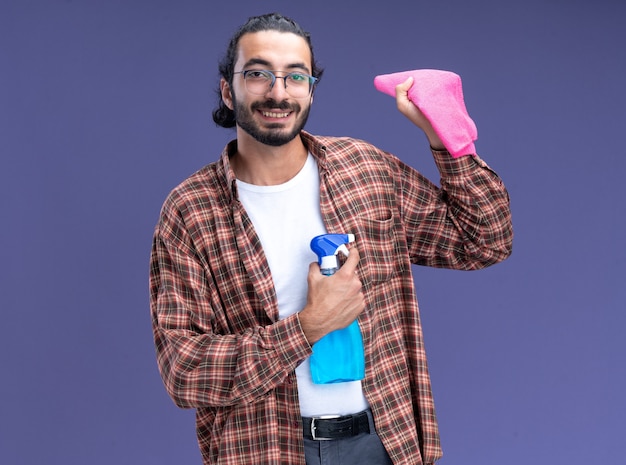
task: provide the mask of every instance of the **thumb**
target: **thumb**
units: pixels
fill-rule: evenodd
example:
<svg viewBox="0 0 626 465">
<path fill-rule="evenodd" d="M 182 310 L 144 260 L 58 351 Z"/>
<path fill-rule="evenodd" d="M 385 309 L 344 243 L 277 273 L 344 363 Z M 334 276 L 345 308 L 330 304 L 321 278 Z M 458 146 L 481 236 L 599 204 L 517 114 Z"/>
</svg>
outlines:
<svg viewBox="0 0 626 465">
<path fill-rule="evenodd" d="M 312 276 L 317 276 L 321 275 L 320 267 L 318 263 L 319 262 L 311 262 L 309 266 L 309 270 L 308 274 L 310 280 Z"/>
<path fill-rule="evenodd" d="M 395 87 L 396 93 L 396 97 L 399 98 L 403 97 L 408 99 L 408 92 L 411 87 L 412 87 L 414 80 L 413 76 L 409 76 L 405 81 L 399 84 Z"/>
</svg>

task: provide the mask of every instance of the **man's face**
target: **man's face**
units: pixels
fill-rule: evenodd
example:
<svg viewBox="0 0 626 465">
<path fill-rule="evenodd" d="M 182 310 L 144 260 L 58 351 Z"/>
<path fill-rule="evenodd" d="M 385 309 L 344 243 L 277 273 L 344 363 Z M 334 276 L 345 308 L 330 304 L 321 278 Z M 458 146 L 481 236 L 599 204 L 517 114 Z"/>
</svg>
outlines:
<svg viewBox="0 0 626 465">
<path fill-rule="evenodd" d="M 262 144 L 273 146 L 281 146 L 293 140 L 304 127 L 309 115 L 312 97 L 294 98 L 286 91 L 283 79 L 277 78 L 273 88 L 264 95 L 256 95 L 247 91 L 242 74 L 235 74 L 230 92 L 231 104 L 238 128 Z M 308 44 L 303 38 L 295 34 L 272 31 L 263 31 L 246 34 L 240 38 L 237 59 L 235 63 L 234 72 L 249 70 L 270 70 L 280 77 L 291 72 L 311 73 L 311 56 Z"/>
</svg>

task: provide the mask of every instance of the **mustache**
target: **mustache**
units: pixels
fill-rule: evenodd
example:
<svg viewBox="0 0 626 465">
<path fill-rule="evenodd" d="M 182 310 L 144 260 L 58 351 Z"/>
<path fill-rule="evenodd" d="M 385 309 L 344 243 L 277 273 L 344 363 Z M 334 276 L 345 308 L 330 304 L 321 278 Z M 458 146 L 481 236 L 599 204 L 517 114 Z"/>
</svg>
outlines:
<svg viewBox="0 0 626 465">
<path fill-rule="evenodd" d="M 254 102 L 251 106 L 251 110 L 271 109 L 276 110 L 285 110 L 296 111 L 294 112 L 300 111 L 301 107 L 297 102 L 291 103 L 285 100 L 279 102 L 273 99 L 268 99 L 263 102 Z"/>
</svg>

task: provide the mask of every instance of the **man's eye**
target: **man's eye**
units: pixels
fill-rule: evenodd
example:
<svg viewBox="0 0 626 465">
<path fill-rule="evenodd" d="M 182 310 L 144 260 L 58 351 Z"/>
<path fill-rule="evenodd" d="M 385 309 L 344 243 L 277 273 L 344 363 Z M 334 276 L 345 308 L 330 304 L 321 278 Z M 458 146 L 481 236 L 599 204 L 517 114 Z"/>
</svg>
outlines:
<svg viewBox="0 0 626 465">
<path fill-rule="evenodd" d="M 307 76 L 303 74 L 295 73 L 291 73 L 290 76 L 290 80 L 296 82 L 304 82 L 308 80 Z"/>
<path fill-rule="evenodd" d="M 269 79 L 269 75 L 267 72 L 260 70 L 251 70 L 253 71 L 248 71 L 246 74 L 247 77 L 254 79 Z"/>
</svg>

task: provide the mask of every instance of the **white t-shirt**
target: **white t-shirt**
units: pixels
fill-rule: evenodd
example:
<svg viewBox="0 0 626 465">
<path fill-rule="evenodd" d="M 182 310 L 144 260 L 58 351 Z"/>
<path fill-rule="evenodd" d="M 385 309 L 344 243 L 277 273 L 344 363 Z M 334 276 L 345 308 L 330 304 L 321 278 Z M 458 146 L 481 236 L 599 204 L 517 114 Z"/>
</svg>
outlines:
<svg viewBox="0 0 626 465">
<path fill-rule="evenodd" d="M 249 215 L 262 244 L 272 274 L 278 301 L 279 315 L 281 319 L 291 315 L 303 309 L 306 303 L 307 291 L 307 279 L 309 264 L 317 260 L 315 253 L 310 250 L 310 242 L 313 237 L 327 232 L 323 223 L 320 210 L 319 173 L 315 159 L 309 154 L 305 165 L 295 177 L 283 184 L 270 186 L 259 186 L 237 181 L 239 198 Z M 360 381 L 319 385 L 312 382 L 308 357 L 296 370 L 301 413 L 304 417 L 331 414 L 344 415 L 359 412 L 367 408 L 368 404 L 363 394 Z"/>
</svg>

